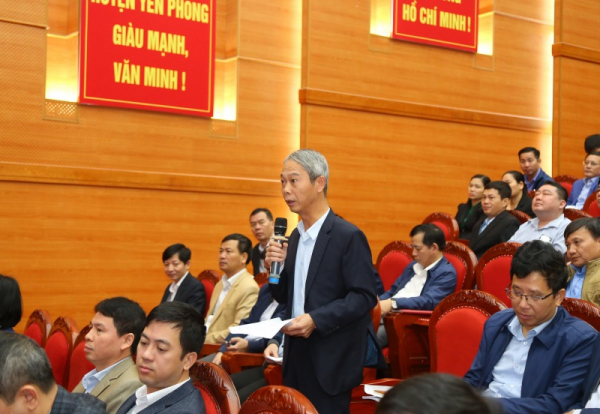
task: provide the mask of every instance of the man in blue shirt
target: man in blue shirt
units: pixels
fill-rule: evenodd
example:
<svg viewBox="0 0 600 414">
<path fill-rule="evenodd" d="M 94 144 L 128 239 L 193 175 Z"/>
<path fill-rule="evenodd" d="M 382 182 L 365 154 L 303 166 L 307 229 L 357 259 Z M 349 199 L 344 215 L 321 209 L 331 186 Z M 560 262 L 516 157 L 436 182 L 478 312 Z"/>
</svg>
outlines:
<svg viewBox="0 0 600 414">
<path fill-rule="evenodd" d="M 412 229 L 410 234 L 411 240 L 412 254 L 415 260 L 408 264 L 389 290 L 380 296 L 380 305 L 383 316 L 393 309 L 433 310 L 441 300 L 455 291 L 457 280 L 456 271 L 443 255 L 443 250 L 446 244 L 444 233 L 434 224 L 429 223 L 418 225 Z M 379 328 L 377 335 L 380 346 L 384 347 L 388 345 L 388 339 L 383 322 Z"/>
<path fill-rule="evenodd" d="M 567 201 L 567 208 L 571 208 L 582 209 L 587 199 L 598 187 L 600 176 L 600 152 L 593 152 L 595 153 L 588 154 L 583 162 L 584 170 L 583 168 L 584 178 L 576 181 L 573 184 L 571 192 Z"/>
<path fill-rule="evenodd" d="M 562 255 L 545 242 L 535 240 L 524 244 L 516 252 L 511 265 L 512 282 L 506 290 L 514 308 L 493 314 L 486 323 L 478 352 L 465 380 L 473 386 L 483 390 L 483 396 L 498 397 L 506 414 L 563 413 L 582 397 L 583 382 L 597 332 L 588 324 L 571 316 L 560 306 L 565 296 L 567 272 Z"/>
<path fill-rule="evenodd" d="M 547 181 L 553 181 L 553 179 L 543 171 L 540 165 L 541 164 L 540 151 L 533 147 L 525 147 L 519 151 L 518 155 L 521 168 L 525 177 L 525 182 L 528 191 L 537 190 L 541 185 Z"/>
<path fill-rule="evenodd" d="M 588 217 L 575 220 L 569 224 L 565 230 L 565 238 L 567 250 L 567 257 L 570 262 L 568 267 L 569 277 L 566 293 L 566 297 L 568 297 L 586 300 L 600 306 L 600 221 L 596 218 Z"/>
</svg>

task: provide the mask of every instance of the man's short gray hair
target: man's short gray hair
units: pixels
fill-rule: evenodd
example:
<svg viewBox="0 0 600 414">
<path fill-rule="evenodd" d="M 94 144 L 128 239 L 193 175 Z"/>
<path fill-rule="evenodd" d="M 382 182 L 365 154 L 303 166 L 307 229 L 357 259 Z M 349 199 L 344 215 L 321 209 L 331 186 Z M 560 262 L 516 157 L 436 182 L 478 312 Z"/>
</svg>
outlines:
<svg viewBox="0 0 600 414">
<path fill-rule="evenodd" d="M 325 179 L 324 194 L 327 198 L 328 181 L 329 177 L 329 170 L 326 158 L 320 153 L 314 150 L 308 149 L 301 149 L 292 153 L 284 160 L 284 164 L 290 160 L 292 160 L 300 164 L 308 174 L 312 184 L 319 176 L 323 176 Z"/>
<path fill-rule="evenodd" d="M 44 350 L 36 343 L 31 339 L 25 336 L 14 333 L 4 332 L 0 332 L 0 397 L 8 406 L 14 403 L 18 390 L 25 385 L 35 385 L 45 394 L 49 393 L 55 383 L 49 360 Z"/>
</svg>

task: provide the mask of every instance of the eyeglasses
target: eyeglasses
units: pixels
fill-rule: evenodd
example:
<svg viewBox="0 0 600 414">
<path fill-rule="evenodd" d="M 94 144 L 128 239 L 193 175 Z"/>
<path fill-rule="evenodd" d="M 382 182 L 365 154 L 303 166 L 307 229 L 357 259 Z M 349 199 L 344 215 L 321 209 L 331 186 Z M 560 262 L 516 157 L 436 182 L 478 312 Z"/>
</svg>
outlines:
<svg viewBox="0 0 600 414">
<path fill-rule="evenodd" d="M 534 295 L 527 295 L 520 293 L 514 291 L 508 288 L 505 289 L 508 298 L 512 300 L 519 301 L 523 298 L 525 298 L 526 302 L 530 302 L 529 301 L 530 298 L 532 303 L 536 303 L 541 301 L 553 295 L 553 293 L 552 292 L 544 296 Z"/>
</svg>

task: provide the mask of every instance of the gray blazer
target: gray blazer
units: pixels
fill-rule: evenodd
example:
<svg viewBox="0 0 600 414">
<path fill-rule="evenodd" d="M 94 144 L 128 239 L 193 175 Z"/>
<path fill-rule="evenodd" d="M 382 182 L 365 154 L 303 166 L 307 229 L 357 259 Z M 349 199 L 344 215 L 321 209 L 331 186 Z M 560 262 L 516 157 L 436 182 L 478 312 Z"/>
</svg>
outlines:
<svg viewBox="0 0 600 414">
<path fill-rule="evenodd" d="M 191 379 L 171 393 L 160 399 L 140 412 L 140 414 L 154 414 L 158 413 L 181 414 L 206 414 L 204 403 L 200 391 L 194 386 Z M 134 392 L 123 404 L 119 409 L 117 414 L 126 414 L 135 406 L 136 396 Z"/>
</svg>

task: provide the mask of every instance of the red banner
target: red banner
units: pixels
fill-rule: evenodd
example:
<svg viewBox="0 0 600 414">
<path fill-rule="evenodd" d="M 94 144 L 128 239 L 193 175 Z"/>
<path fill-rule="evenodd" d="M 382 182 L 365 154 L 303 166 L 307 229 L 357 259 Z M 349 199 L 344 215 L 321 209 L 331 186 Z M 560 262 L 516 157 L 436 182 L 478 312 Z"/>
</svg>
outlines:
<svg viewBox="0 0 600 414">
<path fill-rule="evenodd" d="M 213 113 L 216 0 L 82 0 L 81 4 L 79 102 L 100 105 L 179 113 L 198 116 L 211 117 Z"/>
<path fill-rule="evenodd" d="M 392 38 L 473 52 L 477 52 L 478 14 L 478 0 L 394 0 Z"/>
</svg>

